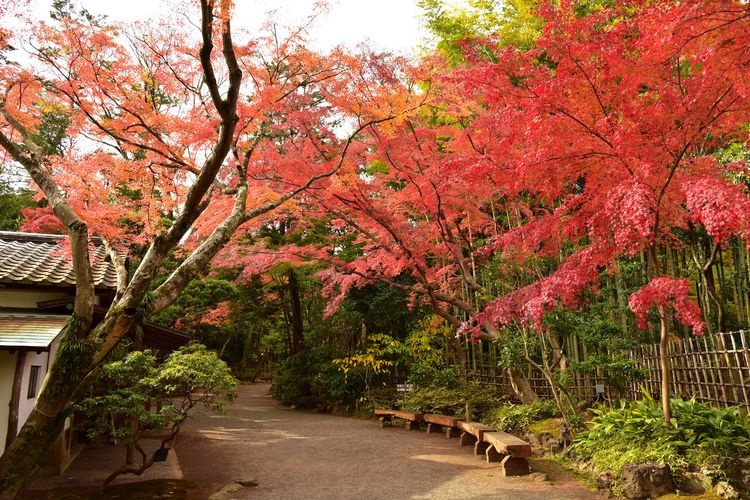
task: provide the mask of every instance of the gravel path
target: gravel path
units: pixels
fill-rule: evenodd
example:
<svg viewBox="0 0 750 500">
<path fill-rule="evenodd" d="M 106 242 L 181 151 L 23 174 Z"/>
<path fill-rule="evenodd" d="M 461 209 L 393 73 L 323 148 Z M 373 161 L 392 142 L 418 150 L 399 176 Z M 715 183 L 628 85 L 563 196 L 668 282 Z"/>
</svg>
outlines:
<svg viewBox="0 0 750 500">
<path fill-rule="evenodd" d="M 194 498 L 204 498 L 239 479 L 251 478 L 259 484 L 255 487 L 239 488 L 222 498 L 291 499 L 575 499 L 600 498 L 573 481 L 564 480 L 553 483 L 535 481 L 532 477 L 502 478 L 496 464 L 488 464 L 473 455 L 468 447 L 461 448 L 455 439 L 448 440 L 441 434 L 428 435 L 424 432 L 408 432 L 398 427 L 380 429 L 375 421 L 296 411 L 279 405 L 267 395 L 269 385 L 242 385 L 238 398 L 225 415 L 198 414 L 183 426 L 176 448 L 185 479 L 195 481 L 201 488 Z"/>
</svg>

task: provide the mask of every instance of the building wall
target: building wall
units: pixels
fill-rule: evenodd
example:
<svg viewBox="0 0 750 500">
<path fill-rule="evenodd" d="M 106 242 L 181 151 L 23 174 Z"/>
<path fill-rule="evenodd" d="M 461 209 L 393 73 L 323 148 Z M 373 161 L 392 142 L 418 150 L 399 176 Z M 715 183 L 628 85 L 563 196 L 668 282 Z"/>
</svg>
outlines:
<svg viewBox="0 0 750 500">
<path fill-rule="evenodd" d="M 37 302 L 43 301 L 60 299 L 70 297 L 70 294 L 58 292 L 46 292 L 31 290 L 0 290 L 0 304 L 6 308 L 37 308 Z"/>
<path fill-rule="evenodd" d="M 11 353 L 7 351 L 0 350 L 0 451 L 5 449 L 5 444 L 7 435 L 8 427 L 9 405 L 11 398 L 16 365 L 17 353 Z"/>
<path fill-rule="evenodd" d="M 31 369 L 32 365 L 40 366 L 39 374 L 35 393 L 38 395 L 48 368 L 48 361 L 49 357 L 47 352 L 36 353 L 34 352 L 27 352 L 22 382 L 19 404 L 19 409 L 18 422 L 19 430 L 26 421 L 32 410 L 37 397 L 27 398 L 28 393 Z"/>
</svg>

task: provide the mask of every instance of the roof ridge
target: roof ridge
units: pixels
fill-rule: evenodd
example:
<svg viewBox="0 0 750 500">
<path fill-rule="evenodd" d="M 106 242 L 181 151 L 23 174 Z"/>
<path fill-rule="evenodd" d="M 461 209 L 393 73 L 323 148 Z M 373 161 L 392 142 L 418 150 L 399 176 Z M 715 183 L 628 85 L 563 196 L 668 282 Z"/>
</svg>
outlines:
<svg viewBox="0 0 750 500">
<path fill-rule="evenodd" d="M 62 240 L 68 239 L 68 235 L 60 234 L 31 233 L 7 231 L 0 231 L 0 240 L 25 242 L 46 243 L 58 243 Z M 97 245 L 103 244 L 102 238 L 97 236 L 90 236 L 89 238 L 91 242 Z"/>
</svg>

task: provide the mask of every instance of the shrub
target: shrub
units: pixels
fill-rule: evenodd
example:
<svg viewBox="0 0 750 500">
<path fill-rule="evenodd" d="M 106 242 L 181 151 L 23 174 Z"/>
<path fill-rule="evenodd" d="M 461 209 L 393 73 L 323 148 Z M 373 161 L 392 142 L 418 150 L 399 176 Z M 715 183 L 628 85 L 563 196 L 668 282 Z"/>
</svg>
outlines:
<svg viewBox="0 0 750 500">
<path fill-rule="evenodd" d="M 532 423 L 560 415 L 559 410 L 556 405 L 554 400 L 547 400 L 539 399 L 529 404 L 504 404 L 495 408 L 484 417 L 483 423 L 491 426 L 498 430 L 509 432 L 519 432 L 523 431 Z"/>
<path fill-rule="evenodd" d="M 338 404 L 350 402 L 362 388 L 352 386 L 353 380 L 347 381 L 345 375 L 335 366 L 323 359 L 314 352 L 303 351 L 299 354 L 284 361 L 277 368 L 271 389 L 271 394 L 284 405 L 293 406 L 300 408 L 310 408 L 321 405 Z"/>
<path fill-rule="evenodd" d="M 482 418 L 493 408 L 502 403 L 503 400 L 494 387 L 489 385 L 476 383 L 463 383 L 453 388 L 437 385 L 421 388 L 416 388 L 411 392 L 402 393 L 397 403 L 402 410 L 416 412 L 444 414 L 458 417 L 465 418 L 467 404 L 471 412 L 473 419 L 478 420 Z"/>
<path fill-rule="evenodd" d="M 432 386 L 436 386 L 448 388 L 455 388 L 459 386 L 461 382 L 461 378 L 459 375 L 462 367 L 453 365 L 447 365 L 435 367 L 427 363 L 415 363 L 411 365 L 408 381 L 409 383 L 421 388 L 426 388 Z"/>
</svg>

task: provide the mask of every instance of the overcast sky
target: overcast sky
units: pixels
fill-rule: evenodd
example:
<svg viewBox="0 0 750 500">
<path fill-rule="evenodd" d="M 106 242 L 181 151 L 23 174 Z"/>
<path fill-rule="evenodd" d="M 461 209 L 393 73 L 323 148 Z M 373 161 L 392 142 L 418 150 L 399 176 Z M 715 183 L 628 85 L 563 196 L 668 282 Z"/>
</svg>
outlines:
<svg viewBox="0 0 750 500">
<path fill-rule="evenodd" d="M 416 0 L 329 0 L 330 11 L 316 20 L 311 31 L 311 38 L 315 48 L 326 49 L 341 43 L 351 47 L 367 40 L 376 48 L 412 55 L 424 36 L 419 17 L 420 13 Z M 236 10 L 234 20 L 235 26 L 257 28 L 266 17 L 266 13 L 274 11 L 281 22 L 296 26 L 304 21 L 313 10 L 314 0 L 235 0 Z M 75 0 L 93 14 L 105 14 L 114 20 L 128 21 L 158 17 L 159 13 L 184 0 Z M 31 0 L 40 18 L 46 16 L 50 9 L 51 0 Z"/>
</svg>

